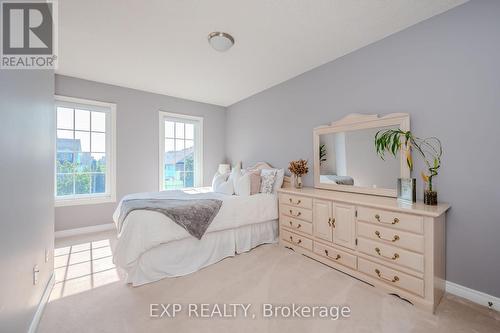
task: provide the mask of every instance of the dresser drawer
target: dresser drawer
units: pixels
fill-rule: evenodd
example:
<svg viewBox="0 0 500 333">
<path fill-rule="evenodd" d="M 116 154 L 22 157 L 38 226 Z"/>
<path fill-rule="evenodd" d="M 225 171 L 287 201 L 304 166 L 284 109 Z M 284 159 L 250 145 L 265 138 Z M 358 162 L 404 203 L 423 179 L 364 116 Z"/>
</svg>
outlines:
<svg viewBox="0 0 500 333">
<path fill-rule="evenodd" d="M 398 229 L 423 234 L 423 218 L 420 216 L 413 215 L 396 212 L 370 208 L 364 207 L 358 207 L 358 220 L 372 223 Z"/>
<path fill-rule="evenodd" d="M 296 218 L 307 221 L 312 222 L 312 210 L 307 209 L 298 207 L 294 207 L 286 205 L 280 205 L 280 213 L 290 217 Z"/>
<path fill-rule="evenodd" d="M 392 229 L 369 223 L 358 222 L 357 226 L 358 236 L 374 240 L 383 243 L 421 253 L 424 253 L 424 240 L 423 236 L 405 232 L 404 231 Z"/>
<path fill-rule="evenodd" d="M 343 265 L 356 270 L 357 262 L 357 257 L 348 253 L 326 245 L 324 245 L 318 242 L 314 242 L 314 252 L 319 255 L 327 258 L 335 262 Z"/>
<path fill-rule="evenodd" d="M 284 227 L 301 232 L 312 235 L 312 223 L 301 220 L 281 214 L 280 220 L 280 224 Z"/>
<path fill-rule="evenodd" d="M 288 231 L 284 229 L 281 229 L 281 239 L 285 241 L 294 245 L 299 246 L 308 250 L 312 251 L 313 247 L 311 239 L 299 235 Z"/>
<path fill-rule="evenodd" d="M 424 282 L 420 279 L 375 263 L 362 258 L 358 258 L 358 270 L 364 273 L 388 284 L 392 286 L 406 290 L 420 296 L 424 297 Z"/>
<path fill-rule="evenodd" d="M 424 266 L 424 259 L 423 255 L 411 252 L 403 249 L 362 238 L 358 238 L 358 251 L 389 262 L 395 264 L 402 266 L 421 272 L 423 272 Z"/>
<path fill-rule="evenodd" d="M 281 204 L 284 204 L 296 207 L 311 209 L 312 209 L 312 198 L 310 198 L 294 195 L 283 193 L 282 192 L 279 196 L 279 200 Z"/>
</svg>

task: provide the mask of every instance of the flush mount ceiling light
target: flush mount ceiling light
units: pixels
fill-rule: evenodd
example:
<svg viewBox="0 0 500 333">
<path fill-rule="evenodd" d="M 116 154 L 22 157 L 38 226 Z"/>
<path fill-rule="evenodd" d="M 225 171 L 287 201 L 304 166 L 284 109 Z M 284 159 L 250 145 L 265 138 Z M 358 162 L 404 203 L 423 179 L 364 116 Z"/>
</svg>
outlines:
<svg viewBox="0 0 500 333">
<path fill-rule="evenodd" d="M 216 50 L 220 52 L 224 52 L 228 50 L 233 46 L 235 42 L 233 37 L 227 33 L 221 32 L 213 32 L 208 35 L 208 41 L 211 46 Z"/>
</svg>

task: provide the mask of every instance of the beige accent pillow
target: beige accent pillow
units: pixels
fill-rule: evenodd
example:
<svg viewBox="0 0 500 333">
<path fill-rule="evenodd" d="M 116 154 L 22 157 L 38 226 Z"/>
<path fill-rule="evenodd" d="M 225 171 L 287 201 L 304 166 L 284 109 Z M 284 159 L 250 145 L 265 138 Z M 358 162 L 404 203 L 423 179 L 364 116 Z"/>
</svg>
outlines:
<svg viewBox="0 0 500 333">
<path fill-rule="evenodd" d="M 257 170 L 253 171 L 249 171 L 251 186 L 251 195 L 257 194 L 260 192 L 261 182 L 260 170 Z"/>
</svg>

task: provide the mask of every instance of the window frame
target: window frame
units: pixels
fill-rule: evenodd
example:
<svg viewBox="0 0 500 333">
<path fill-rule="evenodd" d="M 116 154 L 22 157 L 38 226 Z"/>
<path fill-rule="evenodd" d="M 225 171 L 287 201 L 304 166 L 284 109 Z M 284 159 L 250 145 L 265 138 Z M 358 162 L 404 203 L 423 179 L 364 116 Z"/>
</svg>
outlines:
<svg viewBox="0 0 500 333">
<path fill-rule="evenodd" d="M 160 110 L 159 113 L 159 152 L 158 156 L 159 162 L 158 164 L 159 168 L 159 177 L 158 181 L 159 191 L 167 191 L 164 187 L 164 171 L 165 149 L 165 121 L 175 121 L 194 124 L 194 159 L 199 163 L 195 163 L 194 174 L 194 187 L 199 187 L 203 186 L 203 122 L 204 118 L 199 116 L 195 116 L 169 112 Z"/>
<path fill-rule="evenodd" d="M 116 104 L 92 100 L 64 96 L 58 95 L 54 95 L 54 100 L 55 124 L 54 129 L 55 133 L 54 146 L 54 161 L 57 161 L 57 107 L 81 108 L 94 110 L 106 113 L 106 130 L 105 134 L 106 138 L 106 193 L 88 194 L 75 194 L 67 196 L 57 196 L 57 162 L 54 166 L 54 193 L 55 207 L 99 204 L 104 203 L 111 203 L 116 202 Z"/>
</svg>

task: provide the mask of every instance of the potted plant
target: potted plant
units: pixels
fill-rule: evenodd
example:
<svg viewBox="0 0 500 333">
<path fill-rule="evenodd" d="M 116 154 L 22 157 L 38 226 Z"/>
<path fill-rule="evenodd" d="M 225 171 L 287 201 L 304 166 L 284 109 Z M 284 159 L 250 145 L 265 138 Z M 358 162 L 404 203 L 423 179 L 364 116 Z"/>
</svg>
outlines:
<svg viewBox="0 0 500 333">
<path fill-rule="evenodd" d="M 294 175 L 294 187 L 297 188 L 302 188 L 302 181 L 301 177 L 306 174 L 308 173 L 308 171 L 307 160 L 299 159 L 301 160 L 291 161 L 289 164 L 288 170 Z"/>
<path fill-rule="evenodd" d="M 377 132 L 375 136 L 375 146 L 378 155 L 383 159 L 386 150 L 396 157 L 398 151 L 403 149 L 406 157 L 407 164 L 411 172 L 413 169 L 413 162 L 410 151 L 415 150 L 423 159 L 427 168 L 427 173 L 422 171 L 421 175 L 425 184 L 424 195 L 424 203 L 428 205 L 437 205 L 437 192 L 433 186 L 433 178 L 438 175 L 438 171 L 441 165 L 442 147 L 440 140 L 436 137 L 424 138 L 415 137 L 411 131 L 403 131 L 400 129 L 390 129 Z"/>
</svg>

